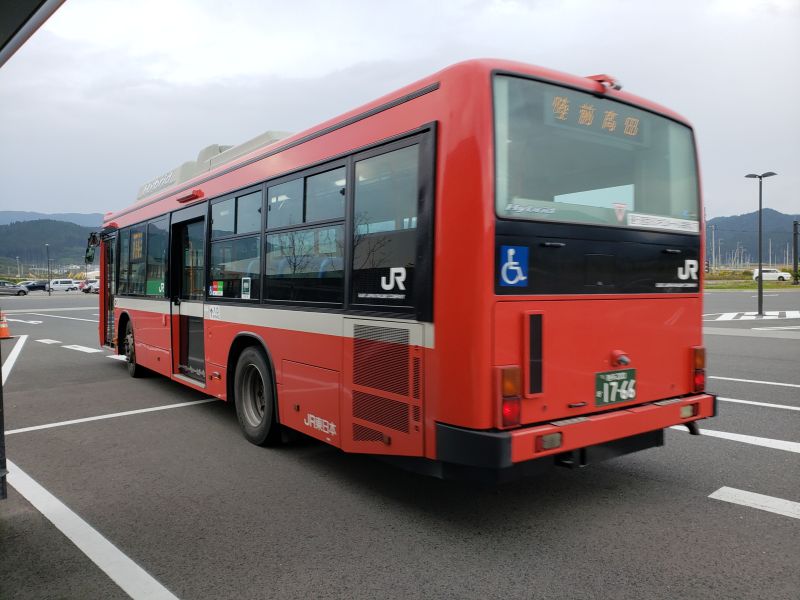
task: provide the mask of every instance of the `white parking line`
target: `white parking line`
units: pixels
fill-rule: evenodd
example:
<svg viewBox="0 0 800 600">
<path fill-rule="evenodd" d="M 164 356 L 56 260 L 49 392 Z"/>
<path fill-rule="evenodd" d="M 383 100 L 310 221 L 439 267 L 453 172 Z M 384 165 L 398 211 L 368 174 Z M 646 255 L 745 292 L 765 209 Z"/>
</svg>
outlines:
<svg viewBox="0 0 800 600">
<path fill-rule="evenodd" d="M 176 408 L 180 408 L 218 401 L 214 398 L 207 398 L 209 399 L 198 400 L 134 410 L 102 415 L 47 424 L 5 431 L 6 436 L 59 427 L 119 417 L 151 412 L 166 410 Z"/>
<path fill-rule="evenodd" d="M 105 357 L 107 358 L 122 361 L 127 361 L 127 357 L 125 355 L 113 354 L 114 355 L 109 355 Z"/>
<path fill-rule="evenodd" d="M 5 384 L 14 365 L 29 335 L 21 335 L 18 339 L 14 347 L 4 362 L 0 371 L 0 379 L 2 380 L 2 384 Z"/>
<path fill-rule="evenodd" d="M 798 519 L 800 519 L 800 503 L 770 496 L 729 487 L 723 487 L 710 495 L 709 498 L 719 500 L 750 507 Z"/>
<path fill-rule="evenodd" d="M 701 435 L 720 438 L 775 449 L 796 453 L 800 453 L 800 443 L 746 435 L 705 429 L 700 430 Z M 687 432 L 683 425 L 670 426 L 670 429 Z"/>
<path fill-rule="evenodd" d="M 96 319 L 87 319 L 71 317 L 62 316 L 28 312 L 27 314 L 52 318 L 67 319 L 71 320 L 84 321 L 96 323 L 100 322 Z"/>
<path fill-rule="evenodd" d="M 80 345 L 63 345 L 62 348 L 79 351 L 85 353 L 99 353 L 103 351 L 101 349 L 82 346 Z"/>
<path fill-rule="evenodd" d="M 82 307 L 48 308 L 37 308 L 33 309 L 40 313 L 47 312 L 81 311 L 93 310 L 97 310 L 97 306 L 91 306 L 89 307 Z M 6 314 L 31 314 L 29 309 L 11 309 L 2 311 Z"/>
<path fill-rule="evenodd" d="M 717 400 L 722 401 L 734 403 L 738 403 L 766 407 L 771 408 L 775 408 L 787 410 L 800 411 L 800 406 L 794 406 L 760 402 L 720 397 L 717 397 Z"/>
<path fill-rule="evenodd" d="M 46 339 L 39 339 L 35 340 L 36 342 L 45 344 L 49 345 L 54 344 L 61 344 L 61 341 L 50 339 L 44 338 Z"/>
<path fill-rule="evenodd" d="M 780 386 L 798 388 L 800 388 L 800 384 L 795 384 L 776 382 L 757 380 L 742 379 L 736 378 L 716 376 L 709 376 L 708 379 L 714 379 L 758 384 Z"/>
<path fill-rule="evenodd" d="M 12 486 L 123 590 L 133 598 L 145 598 L 178 600 L 173 594 L 75 513 L 8 459 L 8 483 Z"/>
</svg>

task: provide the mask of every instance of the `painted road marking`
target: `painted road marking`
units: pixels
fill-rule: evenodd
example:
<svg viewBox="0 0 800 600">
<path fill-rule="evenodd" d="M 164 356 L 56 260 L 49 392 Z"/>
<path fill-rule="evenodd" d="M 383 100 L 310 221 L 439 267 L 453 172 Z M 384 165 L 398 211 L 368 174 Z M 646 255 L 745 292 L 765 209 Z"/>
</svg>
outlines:
<svg viewBox="0 0 800 600">
<path fill-rule="evenodd" d="M 133 598 L 145 598 L 178 600 L 174 595 L 85 521 L 12 462 L 7 460 L 8 471 L 7 482 L 12 486 L 124 591 Z"/>
<path fill-rule="evenodd" d="M 105 357 L 107 358 L 122 361 L 127 361 L 127 357 L 125 355 L 113 354 L 115 355 L 109 355 Z"/>
<path fill-rule="evenodd" d="M 79 345 L 65 345 L 61 347 L 63 348 L 78 351 L 86 353 L 98 353 L 103 351 L 100 349 L 87 347 Z"/>
<path fill-rule="evenodd" d="M 793 406 L 776 404 L 745 400 L 735 399 L 730 398 L 718 397 L 717 400 L 726 402 L 746 404 L 759 406 L 771 408 L 776 408 L 788 410 L 800 411 L 800 406 Z"/>
<path fill-rule="evenodd" d="M 710 327 L 704 326 L 703 331 L 704 335 L 713 335 L 734 336 L 779 339 L 800 339 L 800 331 L 757 331 L 753 329 Z"/>
<path fill-rule="evenodd" d="M 60 344 L 63 342 L 56 340 L 50 339 L 44 338 L 46 339 L 38 339 L 34 341 L 45 344 Z"/>
<path fill-rule="evenodd" d="M 71 317 L 44 314 L 29 312 L 25 314 L 28 314 L 38 316 L 42 316 L 52 318 L 68 319 L 70 320 L 85 321 L 95 323 L 100 322 L 96 319 L 87 319 Z"/>
<path fill-rule="evenodd" d="M 716 315 L 720 315 L 715 318 L 704 320 L 709 321 L 721 321 L 744 320 L 764 320 L 787 319 L 800 319 L 800 311 L 794 310 L 787 311 L 764 311 L 764 317 L 758 317 L 757 312 L 742 312 L 712 313 L 702 316 L 709 317 Z"/>
<path fill-rule="evenodd" d="M 723 487 L 710 495 L 709 498 L 750 507 L 798 519 L 800 519 L 800 503 L 792 501 L 729 487 Z"/>
<path fill-rule="evenodd" d="M 76 307 L 54 308 L 34 308 L 39 313 L 73 311 L 78 311 L 97 310 L 96 306 L 90 306 L 88 307 Z M 32 314 L 29 309 L 12 309 L 8 310 L 2 311 L 7 314 Z"/>
<path fill-rule="evenodd" d="M 800 326 L 783 326 L 779 327 L 777 326 L 775 327 L 762 327 L 752 328 L 755 330 L 767 331 L 786 330 L 796 330 L 800 329 Z"/>
<path fill-rule="evenodd" d="M 29 335 L 22 335 L 17 340 L 14 347 L 7 357 L 0 370 L 0 379 L 2 380 L 2 384 L 5 385 L 11 371 Z"/>
<path fill-rule="evenodd" d="M 714 430 L 702 429 L 700 431 L 701 435 L 720 438 L 775 449 L 796 453 L 800 453 L 800 443 L 753 436 L 719 431 Z M 683 425 L 676 425 L 669 428 L 686 432 Z"/>
<path fill-rule="evenodd" d="M 8 436 L 23 433 L 71 425 L 132 415 L 165 410 L 176 408 L 180 408 L 218 401 L 214 398 L 207 398 L 209 399 L 198 400 L 134 410 L 96 416 L 29 427 L 12 430 L 8 430 L 4 433 Z"/>
<path fill-rule="evenodd" d="M 9 318 L 5 319 L 9 322 L 15 322 L 27 324 L 42 324 L 42 321 L 17 319 Z"/>
<path fill-rule="evenodd" d="M 726 377 L 716 376 L 709 376 L 710 379 L 715 379 L 731 381 L 750 383 L 759 384 L 780 386 L 789 387 L 800 388 L 800 384 L 795 384 L 775 382 L 756 380 L 743 379 Z"/>
</svg>

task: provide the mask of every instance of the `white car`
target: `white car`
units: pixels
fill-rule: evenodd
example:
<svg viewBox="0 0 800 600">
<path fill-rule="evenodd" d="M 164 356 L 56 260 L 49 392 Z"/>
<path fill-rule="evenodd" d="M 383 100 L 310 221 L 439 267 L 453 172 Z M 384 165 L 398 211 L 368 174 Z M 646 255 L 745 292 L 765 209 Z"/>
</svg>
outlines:
<svg viewBox="0 0 800 600">
<path fill-rule="evenodd" d="M 779 271 L 778 269 L 770 268 L 763 268 L 763 280 L 766 281 L 772 280 L 773 281 L 787 281 L 791 278 L 791 274 L 786 272 Z M 753 280 L 759 280 L 759 270 L 754 268 L 753 276 Z"/>
<path fill-rule="evenodd" d="M 71 279 L 55 279 L 51 280 L 49 288 L 52 291 L 69 291 L 78 290 L 78 283 Z"/>
</svg>

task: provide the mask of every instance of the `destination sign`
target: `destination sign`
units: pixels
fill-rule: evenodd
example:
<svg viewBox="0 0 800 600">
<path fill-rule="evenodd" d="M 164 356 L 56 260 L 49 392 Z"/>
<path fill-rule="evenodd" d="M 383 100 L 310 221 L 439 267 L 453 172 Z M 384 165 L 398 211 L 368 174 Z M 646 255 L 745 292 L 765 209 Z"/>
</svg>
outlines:
<svg viewBox="0 0 800 600">
<path fill-rule="evenodd" d="M 586 94 L 572 93 L 566 90 L 560 90 L 547 95 L 549 100 L 545 105 L 545 122 L 552 125 L 567 127 L 574 130 L 581 130 L 638 143 L 643 143 L 645 126 L 641 112 L 620 103 L 595 98 Z"/>
</svg>

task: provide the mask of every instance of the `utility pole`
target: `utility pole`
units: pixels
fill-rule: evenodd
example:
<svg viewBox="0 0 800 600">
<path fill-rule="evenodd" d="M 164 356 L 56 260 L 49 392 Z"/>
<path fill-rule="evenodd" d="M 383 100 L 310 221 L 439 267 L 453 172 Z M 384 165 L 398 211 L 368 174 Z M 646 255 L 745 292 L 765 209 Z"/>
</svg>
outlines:
<svg viewBox="0 0 800 600">
<path fill-rule="evenodd" d="M 715 223 L 711 226 L 712 240 L 711 245 L 711 249 L 712 259 L 711 257 L 712 270 L 716 270 L 717 265 L 715 251 L 716 248 L 715 243 Z"/>
<path fill-rule="evenodd" d="M 793 225 L 793 285 L 800 285 L 800 273 L 798 273 L 798 240 L 800 225 L 800 221 L 794 220 Z"/>
<path fill-rule="evenodd" d="M 51 285 L 50 264 L 49 249 L 49 244 L 45 244 L 46 248 L 47 270 L 47 286 L 48 296 L 51 296 L 52 292 Z"/>
</svg>

